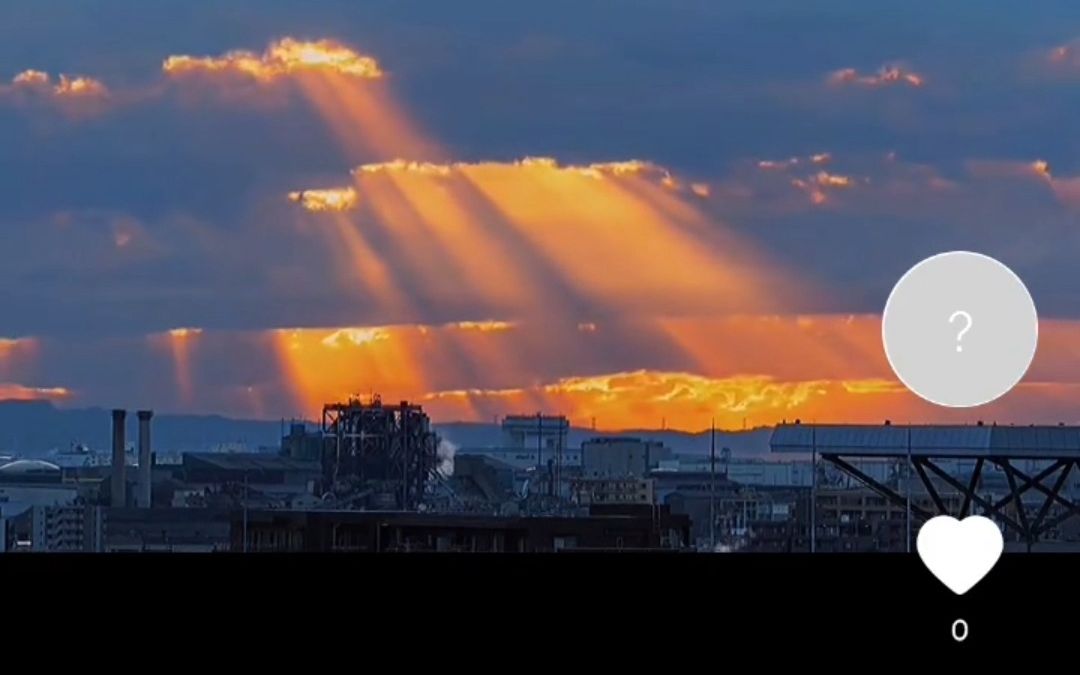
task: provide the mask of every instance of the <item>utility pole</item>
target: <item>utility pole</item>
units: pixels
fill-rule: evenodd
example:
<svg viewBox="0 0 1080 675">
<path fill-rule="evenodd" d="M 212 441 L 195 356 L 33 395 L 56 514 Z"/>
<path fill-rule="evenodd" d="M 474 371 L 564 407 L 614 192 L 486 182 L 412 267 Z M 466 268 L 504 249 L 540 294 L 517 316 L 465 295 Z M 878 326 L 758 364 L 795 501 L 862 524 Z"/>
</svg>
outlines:
<svg viewBox="0 0 1080 675">
<path fill-rule="evenodd" d="M 244 493 L 242 509 L 243 514 L 242 518 L 243 528 L 242 526 L 243 540 L 243 545 L 242 549 L 244 553 L 248 553 L 248 479 L 248 475 L 245 471 L 244 478 Z"/>
<path fill-rule="evenodd" d="M 542 412 L 537 412 L 537 480 L 540 481 L 543 474 L 542 451 L 543 447 L 542 424 Z M 543 482 L 540 482 L 540 488 L 542 494 L 543 492 Z"/>
<path fill-rule="evenodd" d="M 562 419 L 558 420 L 558 430 L 555 469 L 554 483 L 552 493 L 558 498 L 561 494 L 561 479 L 563 459 L 563 434 Z"/>
<path fill-rule="evenodd" d="M 911 444 L 911 426 L 909 421 L 907 432 L 907 462 L 904 473 L 906 498 L 906 541 L 905 546 L 907 554 L 911 552 L 911 517 L 912 513 L 911 506 L 911 482 L 910 478 L 912 449 Z"/>
<path fill-rule="evenodd" d="M 812 460 L 811 467 L 812 477 L 810 507 L 810 548 L 812 554 L 816 551 L 816 489 L 817 485 L 816 464 L 816 427 L 812 427 Z"/>
<path fill-rule="evenodd" d="M 716 524 L 715 501 L 716 496 L 715 489 L 716 466 L 715 443 L 715 418 L 713 418 L 711 425 L 710 460 L 710 552 L 715 552 L 716 548 Z"/>
</svg>

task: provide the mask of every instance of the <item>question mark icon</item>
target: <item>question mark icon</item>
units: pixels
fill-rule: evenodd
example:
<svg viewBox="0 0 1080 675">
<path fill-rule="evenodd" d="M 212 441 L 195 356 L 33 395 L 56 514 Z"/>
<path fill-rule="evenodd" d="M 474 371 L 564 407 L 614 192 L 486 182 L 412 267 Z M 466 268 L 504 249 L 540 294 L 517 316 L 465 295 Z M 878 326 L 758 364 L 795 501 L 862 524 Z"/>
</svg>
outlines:
<svg viewBox="0 0 1080 675">
<path fill-rule="evenodd" d="M 957 317 L 962 317 L 966 319 L 966 325 L 958 332 L 956 339 L 957 341 L 956 352 L 962 352 L 962 347 L 960 343 L 963 337 L 971 328 L 973 321 L 971 316 L 968 312 L 961 310 L 956 310 L 949 318 L 949 323 L 952 324 Z"/>
</svg>

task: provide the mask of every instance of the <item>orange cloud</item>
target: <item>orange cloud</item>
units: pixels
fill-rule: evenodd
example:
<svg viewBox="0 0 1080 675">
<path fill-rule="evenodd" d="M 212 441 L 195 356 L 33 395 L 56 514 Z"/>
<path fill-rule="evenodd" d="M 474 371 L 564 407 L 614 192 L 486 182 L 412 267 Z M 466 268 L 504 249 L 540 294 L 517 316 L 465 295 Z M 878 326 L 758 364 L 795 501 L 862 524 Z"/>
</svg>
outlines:
<svg viewBox="0 0 1080 675">
<path fill-rule="evenodd" d="M 497 332 L 512 330 L 515 326 L 513 322 L 497 321 L 483 321 L 479 322 L 467 321 L 461 321 L 449 325 L 460 330 L 472 330 L 484 332 Z"/>
<path fill-rule="evenodd" d="M 74 394 L 69 389 L 62 387 L 29 387 L 18 384 L 0 382 L 0 400 L 61 400 L 69 398 Z"/>
<path fill-rule="evenodd" d="M 855 68 L 845 68 L 831 73 L 828 78 L 829 84 L 836 86 L 858 85 L 871 87 L 888 86 L 900 84 L 906 84 L 913 87 L 920 87 L 924 85 L 925 81 L 923 76 L 897 65 L 885 65 L 872 75 L 861 75 Z"/>
<path fill-rule="evenodd" d="M 906 412 L 921 409 L 920 401 L 897 383 L 877 380 L 828 381 L 824 380 L 785 381 L 766 375 L 742 375 L 716 379 L 686 372 L 639 370 L 598 375 L 562 378 L 549 384 L 526 388 L 449 390 L 429 393 L 422 396 L 426 408 L 439 419 L 490 419 L 491 415 L 540 410 L 565 414 L 580 425 L 595 423 L 598 429 L 613 430 L 661 427 L 694 430 L 706 429 L 714 419 L 718 427 L 729 429 L 770 425 L 799 418 L 809 421 L 876 423 L 891 415 L 902 420 Z"/>
<path fill-rule="evenodd" d="M 814 175 L 814 180 L 818 185 L 832 187 L 850 187 L 855 181 L 849 176 L 827 173 L 829 172 L 821 171 Z"/>
<path fill-rule="evenodd" d="M 177 81 L 198 78 L 223 84 L 218 90 L 230 97 L 237 95 L 245 98 L 255 91 L 261 96 L 268 93 L 270 84 L 287 83 L 288 87 L 275 87 L 273 92 L 297 92 L 309 102 L 334 134 L 343 151 L 350 156 L 387 160 L 402 156 L 437 160 L 445 155 L 438 145 L 419 130 L 395 99 L 386 82 L 385 73 L 377 60 L 335 40 L 325 39 L 310 41 L 287 37 L 270 44 L 262 54 L 237 49 L 217 57 L 179 55 L 169 56 L 161 65 L 166 76 Z M 255 87 L 234 86 L 247 82 Z"/>
<path fill-rule="evenodd" d="M 381 78 L 384 74 L 378 63 L 373 57 L 364 55 L 334 40 L 303 41 L 287 37 L 270 44 L 262 54 L 244 50 L 232 51 L 218 57 L 194 57 L 186 55 L 170 55 L 163 63 L 162 69 L 167 75 L 174 76 L 196 73 L 211 74 L 237 74 L 250 77 L 260 82 L 270 82 L 286 76 L 307 72 L 329 72 L 354 78 L 373 79 Z"/>
<path fill-rule="evenodd" d="M 729 217 L 736 221 L 741 219 L 756 220 L 766 215 L 802 213 L 815 208 L 841 209 L 862 215 L 917 212 L 940 216 L 943 208 L 954 209 L 964 208 L 961 202 L 975 197 L 968 190 L 971 184 L 946 177 L 936 166 L 897 159 L 895 155 L 868 154 L 840 156 L 822 152 L 804 156 L 794 156 L 787 159 L 755 160 L 737 163 L 729 173 L 710 182 L 710 191 L 721 197 L 710 204 L 709 213 Z"/>
<path fill-rule="evenodd" d="M 347 211 L 356 207 L 358 198 L 356 191 L 350 187 L 319 189 L 311 189 L 292 192 L 287 196 L 290 200 L 299 204 L 305 209 L 313 212 L 336 211 Z"/>
<path fill-rule="evenodd" d="M 705 429 L 713 417 L 723 429 L 772 424 L 785 419 L 827 422 L 970 422 L 976 419 L 1024 422 L 1054 422 L 1080 404 L 1080 321 L 1041 320 L 1039 351 L 1024 381 L 1003 399 L 977 411 L 944 409 L 921 401 L 896 381 L 882 351 L 879 315 L 741 315 L 711 317 L 652 318 L 608 320 L 603 332 L 539 319 L 515 324 L 515 330 L 462 329 L 457 323 L 288 329 L 212 335 L 215 352 L 269 350 L 256 361 L 266 363 L 267 380 L 252 382 L 249 373 L 238 372 L 236 382 L 222 382 L 219 375 L 200 374 L 198 362 L 190 361 L 196 401 L 217 400 L 237 411 L 277 417 L 283 414 L 316 415 L 324 403 L 377 393 L 390 402 L 404 399 L 421 401 L 435 420 L 487 421 L 495 415 L 540 411 L 565 414 L 580 424 L 593 418 L 604 429 L 658 427 L 662 418 L 670 428 Z M 189 340 L 204 333 L 182 329 L 162 334 L 169 340 Z M 0 381 L 22 381 L 28 375 L 0 373 Z M 201 368 L 218 368 L 207 360 Z"/>
<path fill-rule="evenodd" d="M 19 349 L 25 345 L 29 345 L 33 343 L 32 339 L 26 338 L 0 338 L 0 359 L 6 358 L 15 353 L 15 351 Z"/>
<path fill-rule="evenodd" d="M 47 72 L 30 69 L 21 72 L 14 76 L 9 87 L 0 87 L 0 94 L 4 93 L 27 94 L 41 96 L 50 96 L 59 99 L 94 99 L 99 100 L 108 96 L 109 90 L 100 80 L 85 76 L 73 76 L 65 74 L 60 74 L 57 83 L 51 87 L 52 78 Z"/>
<path fill-rule="evenodd" d="M 50 75 L 46 72 L 30 69 L 17 74 L 12 81 L 13 85 L 20 86 L 48 86 L 50 79 Z"/>
<path fill-rule="evenodd" d="M 479 412 L 483 420 L 485 411 L 494 410 L 523 412 L 537 408 L 565 413 L 573 420 L 596 420 L 597 427 L 604 429 L 657 428 L 663 418 L 671 428 L 697 429 L 707 426 L 714 416 L 724 428 L 738 428 L 746 418 L 779 419 L 796 411 L 811 398 L 826 395 L 830 384 L 818 382 L 779 382 L 767 376 L 740 376 L 720 379 L 704 377 L 689 373 L 639 370 L 592 376 L 562 378 L 552 383 L 527 389 L 459 390 L 430 393 L 424 396 L 427 406 L 441 416 L 461 415 L 467 410 Z"/>
<path fill-rule="evenodd" d="M 354 241 L 355 257 L 342 260 L 343 283 L 354 284 L 359 270 L 372 270 L 371 260 L 388 260 L 380 280 L 362 279 L 373 297 L 399 314 L 409 314 L 416 303 L 473 300 L 472 306 L 495 315 L 556 315 L 565 305 L 566 293 L 611 308 L 639 307 L 661 301 L 673 309 L 684 303 L 700 303 L 711 311 L 737 303 L 745 310 L 756 310 L 809 288 L 787 279 L 783 272 L 761 260 L 761 254 L 698 208 L 697 198 L 709 195 L 708 185 L 698 184 L 686 192 L 667 169 L 645 160 L 563 165 L 553 158 L 528 157 L 514 161 L 460 162 L 444 163 L 397 160 L 364 164 L 353 170 L 355 215 L 334 219 L 341 237 Z M 307 191 L 290 195 L 294 201 L 319 192 Z M 369 242 L 386 242 L 386 248 L 376 252 Z"/>
<path fill-rule="evenodd" d="M 201 334 L 203 332 L 201 328 L 195 328 L 186 327 L 182 328 L 169 329 L 168 333 L 172 338 L 179 339 L 183 339 Z"/>
<path fill-rule="evenodd" d="M 967 162 L 967 170 L 973 176 L 983 178 L 1014 179 L 1030 181 L 1035 180 L 1048 186 L 1054 197 L 1060 204 L 1070 209 L 1080 208 L 1080 176 L 1056 176 L 1047 161 L 1039 159 L 1029 162 L 1010 160 L 976 160 Z"/>
<path fill-rule="evenodd" d="M 693 418 L 706 408 L 713 414 L 728 414 L 725 424 L 753 414 L 797 409 L 822 389 L 847 394 L 889 390 L 883 383 L 890 372 L 880 351 L 880 323 L 873 317 L 732 317 L 711 320 L 691 319 L 647 320 L 613 328 L 613 340 L 627 333 L 640 336 L 653 348 L 674 347 L 692 371 L 638 370 L 601 375 L 549 375 L 560 370 L 567 356 L 579 352 L 579 361 L 596 362 L 610 347 L 591 322 L 566 326 L 562 335 L 549 323 L 528 324 L 512 332 L 513 323 L 500 321 L 326 329 L 287 329 L 273 333 L 278 359 L 298 407 L 310 414 L 324 403 L 354 394 L 379 393 L 390 399 L 411 398 L 431 401 L 439 419 L 488 419 L 492 413 L 528 409 L 560 410 L 581 416 L 600 415 L 632 426 L 634 411 L 655 409 L 673 420 Z M 759 369 L 761 374 L 743 375 L 742 366 Z"/>
<path fill-rule="evenodd" d="M 54 94 L 63 97 L 81 97 L 85 96 L 94 97 L 104 96 L 109 92 L 103 83 L 93 78 L 78 76 L 80 77 L 71 77 L 61 74 L 59 82 L 54 89 Z"/>
<path fill-rule="evenodd" d="M 1031 167 L 1036 174 L 1048 179 L 1052 179 L 1048 162 L 1041 160 L 1037 160 L 1031 163 Z"/>
<path fill-rule="evenodd" d="M 389 339 L 389 332 L 383 328 L 355 327 L 353 328 L 340 328 L 321 340 L 321 344 L 335 349 L 347 346 L 359 346 L 382 340 Z"/>
<path fill-rule="evenodd" d="M 829 202 L 829 191 L 836 188 L 850 188 L 855 184 L 856 180 L 850 176 L 830 173 L 825 171 L 820 171 L 804 179 L 796 178 L 790 182 L 794 187 L 808 194 L 812 204 L 821 205 Z"/>
<path fill-rule="evenodd" d="M 393 161 L 365 164 L 354 169 L 353 174 L 373 174 L 397 172 L 403 172 L 431 176 L 449 176 L 455 165 L 427 162 L 407 161 L 400 158 Z"/>
<path fill-rule="evenodd" d="M 655 179 L 657 183 L 671 185 L 676 184 L 669 170 L 654 163 L 640 160 L 633 160 L 593 163 L 585 165 L 561 165 L 555 158 L 532 156 L 509 162 L 465 162 L 443 163 L 408 161 L 402 159 L 361 165 L 354 170 L 354 174 L 406 173 L 430 176 L 449 176 L 453 173 L 476 167 L 499 167 L 548 170 L 575 174 L 595 179 L 643 176 Z"/>
<path fill-rule="evenodd" d="M 1051 174 L 1049 163 L 1044 160 L 1025 161 L 1009 160 L 992 160 L 976 159 L 965 162 L 965 168 L 970 175 L 979 178 L 1050 178 Z"/>
</svg>

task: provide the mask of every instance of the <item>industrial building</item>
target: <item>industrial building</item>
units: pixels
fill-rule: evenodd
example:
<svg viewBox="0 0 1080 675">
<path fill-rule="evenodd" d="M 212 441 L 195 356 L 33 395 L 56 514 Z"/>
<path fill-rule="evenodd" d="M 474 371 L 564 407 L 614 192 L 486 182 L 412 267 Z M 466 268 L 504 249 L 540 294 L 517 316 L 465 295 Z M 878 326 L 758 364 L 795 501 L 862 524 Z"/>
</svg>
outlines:
<svg viewBox="0 0 1080 675">
<path fill-rule="evenodd" d="M 90 534 L 94 526 L 92 520 L 93 514 L 89 506 L 69 504 L 50 506 L 34 506 L 11 518 L 6 519 L 5 534 L 4 540 L 0 540 L 0 551 L 69 552 L 84 552 L 92 550 Z"/>
<path fill-rule="evenodd" d="M 79 495 L 78 486 L 64 481 L 60 467 L 40 460 L 17 460 L 0 466 L 0 518 L 10 518 L 36 506 L 61 506 L 75 503 Z"/>
<path fill-rule="evenodd" d="M 282 437 L 280 453 L 186 452 L 177 463 L 156 463 L 151 441 L 152 411 L 139 411 L 137 454 L 126 451 L 125 410 L 112 411 L 114 466 L 60 466 L 38 460 L 13 460 L 0 466 L 0 550 L 55 551 L 173 551 L 300 550 L 519 551 L 631 549 L 802 552 L 908 551 L 920 524 L 935 513 L 983 513 L 1000 523 L 1009 548 L 1080 547 L 1077 493 L 1080 429 L 1069 427 L 779 425 L 773 432 L 771 448 L 779 461 L 734 458 L 722 449 L 718 461 L 700 456 L 675 456 L 661 443 L 630 437 L 593 437 L 576 448 L 565 448 L 568 421 L 558 416 L 511 416 L 504 419 L 502 441 L 508 448 L 459 448 L 451 470 L 439 470 L 439 440 L 421 407 L 405 402 L 386 406 L 377 398 L 327 405 L 319 425 L 293 423 Z"/>
<path fill-rule="evenodd" d="M 356 508 L 384 508 L 414 510 L 423 502 L 438 465 L 438 438 L 421 406 L 402 401 L 399 405 L 384 405 L 377 395 L 368 404 L 354 398 L 344 403 L 328 404 L 323 408 L 321 430 L 329 442 L 324 448 L 323 463 L 323 479 L 326 490 L 340 503 Z"/>
<path fill-rule="evenodd" d="M 543 552 L 605 550 L 628 551 L 680 551 L 688 546 L 689 519 L 662 507 L 625 507 L 621 509 L 595 509 L 582 517 L 510 517 L 365 511 L 251 511 L 241 527 L 233 521 L 234 550 L 265 551 L 436 552 Z M 245 528 L 247 533 L 247 545 L 242 538 Z"/>
<path fill-rule="evenodd" d="M 431 502 L 432 510 L 446 512 L 483 512 L 499 514 L 516 513 L 519 509 L 518 501 L 523 496 L 524 480 L 519 478 L 519 471 L 512 466 L 484 455 L 456 455 L 452 475 L 446 478 L 446 491 L 433 496 Z"/>
<path fill-rule="evenodd" d="M 661 462 L 670 458 L 671 453 L 662 443 L 629 437 L 597 437 L 586 441 L 581 445 L 582 465 L 582 477 L 587 479 L 594 478 L 612 478 L 643 477 L 650 471 L 658 467 Z"/>
<path fill-rule="evenodd" d="M 151 509 L 96 507 L 88 507 L 85 547 L 86 551 L 112 553 L 121 552 L 185 552 L 200 553 L 225 552 L 231 549 L 233 511 L 228 509 L 185 508 L 181 509 Z"/>
<path fill-rule="evenodd" d="M 571 501 L 576 504 L 588 505 L 595 504 L 655 504 L 654 480 L 648 478 L 626 477 L 612 478 L 578 478 L 570 480 Z"/>
<path fill-rule="evenodd" d="M 546 467 L 548 461 L 554 461 L 554 454 L 548 450 L 539 450 L 535 447 L 500 447 L 463 447 L 458 449 L 457 456 L 467 455 L 488 457 L 518 470 L 534 469 L 542 464 Z M 564 448 L 561 455 L 563 473 L 581 468 L 581 448 Z"/>
<path fill-rule="evenodd" d="M 543 453 L 539 458 L 538 465 L 544 465 L 549 458 L 553 459 L 555 455 L 566 448 L 570 424 L 565 416 L 549 416 L 538 413 L 534 415 L 509 415 L 502 419 L 503 447 L 509 448 L 536 449 Z"/>
<path fill-rule="evenodd" d="M 319 462 L 296 460 L 289 457 L 262 453 L 185 453 L 179 468 L 172 473 L 175 479 L 173 506 L 208 505 L 208 501 L 218 501 L 217 505 L 223 507 L 239 505 L 242 501 L 251 505 L 290 507 L 316 502 L 315 491 L 322 478 L 322 467 Z"/>
</svg>

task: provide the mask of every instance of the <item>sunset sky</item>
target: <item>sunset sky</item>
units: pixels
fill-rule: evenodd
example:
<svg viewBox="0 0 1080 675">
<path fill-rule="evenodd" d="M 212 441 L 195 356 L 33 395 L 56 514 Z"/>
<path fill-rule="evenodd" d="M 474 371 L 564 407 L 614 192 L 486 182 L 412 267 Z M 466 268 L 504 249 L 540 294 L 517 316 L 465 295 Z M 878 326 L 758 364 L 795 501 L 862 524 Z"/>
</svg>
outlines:
<svg viewBox="0 0 1080 675">
<path fill-rule="evenodd" d="M 323 403 L 357 395 L 420 401 L 437 421 L 491 419 L 506 413 L 560 413 L 597 428 L 743 428 L 794 419 L 836 421 L 1080 423 L 1080 132 L 1080 4 L 1042 3 L 1043 12 L 942 3 L 656 0 L 515 2 L 419 0 L 201 3 L 116 1 L 96 3 L 28 2 L 4 10 L 0 33 L 0 398 L 47 399 L 64 406 L 115 406 L 272 419 L 316 414 Z M 1017 389 L 985 408 L 952 411 L 927 404 L 899 386 L 884 357 L 879 315 L 894 281 L 920 259 L 953 248 L 994 255 L 1024 278 L 1040 313 L 1040 342 L 1033 366 Z"/>
</svg>

